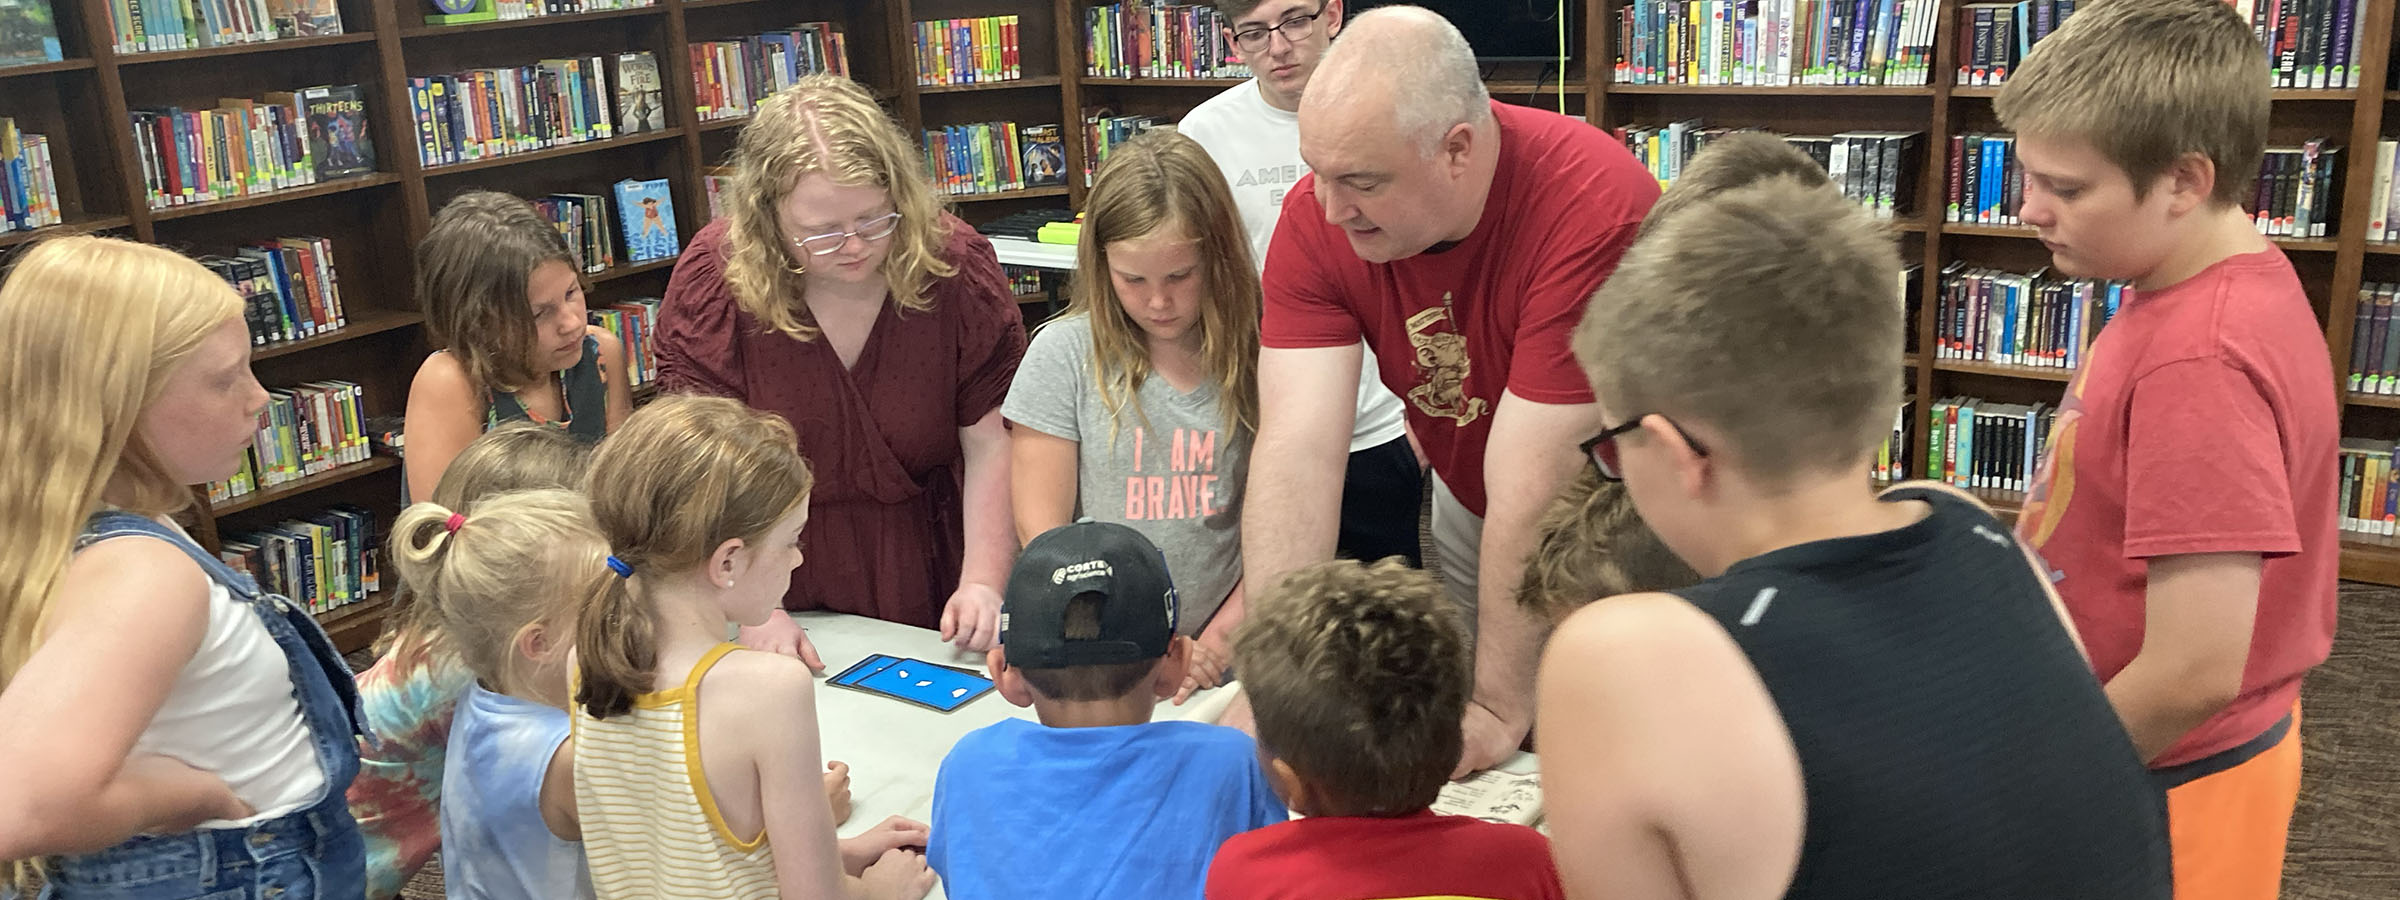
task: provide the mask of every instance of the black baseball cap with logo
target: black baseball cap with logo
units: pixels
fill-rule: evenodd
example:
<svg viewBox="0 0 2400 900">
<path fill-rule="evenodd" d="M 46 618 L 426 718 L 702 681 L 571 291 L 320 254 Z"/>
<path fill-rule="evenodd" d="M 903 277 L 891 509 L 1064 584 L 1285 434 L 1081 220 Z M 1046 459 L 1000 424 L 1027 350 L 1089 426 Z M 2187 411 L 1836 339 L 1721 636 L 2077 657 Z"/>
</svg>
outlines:
<svg viewBox="0 0 2400 900">
<path fill-rule="evenodd" d="M 1123 525 L 1082 520 L 1047 531 L 1033 539 L 1019 555 L 1007 584 L 1000 619 L 1000 639 L 1008 666 L 1044 669 L 1137 662 L 1165 657 L 1176 630 L 1178 612 L 1175 588 L 1161 551 L 1137 531 Z M 1068 639 L 1065 635 L 1066 614 L 1076 597 L 1088 594 L 1101 596 L 1098 635 L 1088 639 Z"/>
</svg>

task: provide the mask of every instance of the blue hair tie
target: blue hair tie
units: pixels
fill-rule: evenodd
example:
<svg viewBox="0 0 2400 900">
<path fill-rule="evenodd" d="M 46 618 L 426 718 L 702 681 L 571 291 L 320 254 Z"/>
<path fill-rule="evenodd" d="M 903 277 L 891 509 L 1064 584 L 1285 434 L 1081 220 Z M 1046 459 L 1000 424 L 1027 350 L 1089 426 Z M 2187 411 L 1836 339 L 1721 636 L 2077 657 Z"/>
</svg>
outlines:
<svg viewBox="0 0 2400 900">
<path fill-rule="evenodd" d="M 621 578 L 630 578 L 634 573 L 633 567 L 612 554 L 606 558 L 606 565 Z"/>
</svg>

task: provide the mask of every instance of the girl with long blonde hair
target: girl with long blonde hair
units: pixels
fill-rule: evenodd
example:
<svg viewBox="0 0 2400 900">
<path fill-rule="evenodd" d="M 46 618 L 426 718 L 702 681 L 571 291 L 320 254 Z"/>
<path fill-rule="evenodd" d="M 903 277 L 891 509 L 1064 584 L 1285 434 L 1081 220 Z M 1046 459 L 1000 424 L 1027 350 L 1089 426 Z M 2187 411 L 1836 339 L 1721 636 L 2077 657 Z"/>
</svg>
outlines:
<svg viewBox="0 0 2400 900">
<path fill-rule="evenodd" d="M 1113 149 L 1089 193 L 1071 308 L 1035 334 L 1002 412 L 1012 424 L 1013 505 L 1018 536 L 1024 541 L 1081 516 L 1133 526 L 1163 550 L 1177 585 L 1183 633 L 1198 637 L 1190 678 L 1194 687 L 1216 686 L 1230 660 L 1229 629 L 1207 627 L 1216 616 L 1238 621 L 1242 600 L 1239 512 L 1249 444 L 1258 416 L 1256 361 L 1259 344 L 1260 287 L 1229 189 L 1214 162 L 1197 143 L 1172 131 L 1144 134 Z"/>
<path fill-rule="evenodd" d="M 820 752 L 811 673 L 802 662 L 724 641 L 730 624 L 750 628 L 787 616 L 780 608 L 801 552 L 815 481 L 785 421 L 723 398 L 666 397 L 637 412 L 598 451 L 586 485 L 612 574 L 582 609 L 577 640 L 573 773 L 577 812 L 597 896 L 603 900 L 670 896 L 919 899 L 933 883 L 922 857 L 900 848 L 925 845 L 925 826 L 895 817 L 856 837 L 840 842 L 818 779 Z"/>
<path fill-rule="evenodd" d="M 658 341 L 663 389 L 731 397 L 801 425 L 801 448 L 825 476 L 808 536 L 818 562 L 793 578 L 784 609 L 826 608 L 934 629 L 968 649 L 987 650 L 996 638 L 1000 591 L 1017 547 L 1010 530 L 1007 435 L 997 410 L 1025 346 L 1021 315 L 988 241 L 947 212 L 923 170 L 920 151 L 863 87 L 836 75 L 806 77 L 761 103 L 737 139 L 726 217 L 701 230 L 678 261 L 661 310 Z M 795 654 L 821 668 L 801 631 L 781 616 L 742 634 L 745 645 Z"/>
<path fill-rule="evenodd" d="M 0 772 L 12 773 L 0 800 L 0 860 L 38 859 L 49 892 L 58 897 L 200 897 L 232 889 L 294 898 L 359 896 L 362 879 L 360 840 L 343 795 L 357 768 L 354 688 L 347 668 L 305 609 L 269 594 L 204 550 L 169 517 L 190 503 L 190 488 L 236 471 L 267 397 L 249 369 L 250 343 L 237 293 L 199 264 L 163 249 L 107 238 L 72 235 L 26 249 L 0 288 L 0 391 L 12 405 L 0 425 L 0 601 Z"/>
</svg>

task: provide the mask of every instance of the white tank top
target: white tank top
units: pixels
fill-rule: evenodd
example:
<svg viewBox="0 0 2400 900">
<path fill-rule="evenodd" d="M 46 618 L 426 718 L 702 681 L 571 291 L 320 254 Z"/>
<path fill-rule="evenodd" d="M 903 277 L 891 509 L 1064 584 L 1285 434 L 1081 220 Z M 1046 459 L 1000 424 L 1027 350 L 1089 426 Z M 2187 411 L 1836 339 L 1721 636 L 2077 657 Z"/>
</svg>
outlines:
<svg viewBox="0 0 2400 900">
<path fill-rule="evenodd" d="M 321 799 L 327 783 L 291 680 L 289 662 L 255 612 L 211 578 L 206 631 L 193 656 L 180 671 L 161 708 L 135 742 L 133 753 L 162 754 L 221 777 L 256 814 L 244 820 L 205 822 L 200 828 L 234 827 L 295 812 Z"/>
</svg>

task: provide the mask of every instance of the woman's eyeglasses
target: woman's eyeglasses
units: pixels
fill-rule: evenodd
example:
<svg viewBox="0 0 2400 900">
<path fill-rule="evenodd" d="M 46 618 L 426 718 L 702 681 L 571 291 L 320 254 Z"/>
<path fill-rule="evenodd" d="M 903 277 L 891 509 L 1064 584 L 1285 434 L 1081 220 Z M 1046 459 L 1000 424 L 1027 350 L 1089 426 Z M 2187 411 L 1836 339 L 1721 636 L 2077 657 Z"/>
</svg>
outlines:
<svg viewBox="0 0 2400 900">
<path fill-rule="evenodd" d="M 873 242 L 890 236 L 897 229 L 903 214 L 895 212 L 870 220 L 854 230 L 821 234 L 797 239 L 793 241 L 795 245 L 812 255 L 818 256 L 829 255 L 839 251 L 854 237 L 866 242 Z"/>
</svg>

